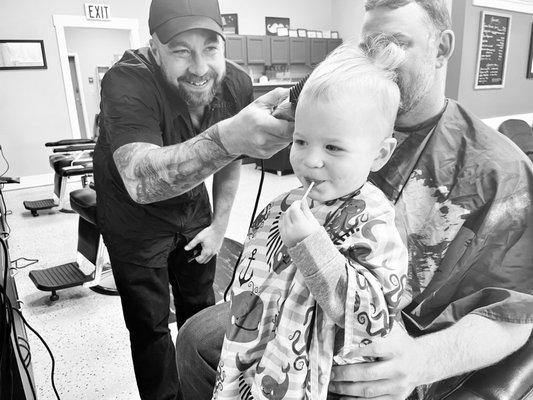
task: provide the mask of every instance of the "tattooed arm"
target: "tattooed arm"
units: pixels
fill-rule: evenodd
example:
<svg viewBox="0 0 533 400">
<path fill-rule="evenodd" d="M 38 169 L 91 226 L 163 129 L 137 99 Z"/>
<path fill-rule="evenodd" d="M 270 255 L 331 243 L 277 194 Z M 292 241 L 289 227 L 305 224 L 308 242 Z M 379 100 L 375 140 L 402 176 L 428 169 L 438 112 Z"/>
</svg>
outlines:
<svg viewBox="0 0 533 400">
<path fill-rule="evenodd" d="M 113 158 L 127 190 L 134 201 L 144 204 L 165 200 L 184 193 L 196 186 L 240 155 L 245 154 L 257 158 L 268 158 L 286 146 L 292 139 L 293 124 L 273 117 L 271 113 L 275 106 L 287 97 L 289 91 L 277 88 L 259 98 L 233 117 L 220 122 L 190 140 L 176 145 L 161 147 L 154 144 L 136 142 L 120 146 L 113 154 Z"/>
<path fill-rule="evenodd" d="M 130 143 L 122 146 L 113 153 L 113 158 L 127 190 L 134 201 L 144 204 L 160 201 L 180 195 L 198 185 L 211 175 L 233 160 L 235 156 L 228 153 L 221 144 L 218 129 L 218 125 L 214 125 L 201 134 L 183 143 L 162 147 L 147 143 Z"/>
</svg>

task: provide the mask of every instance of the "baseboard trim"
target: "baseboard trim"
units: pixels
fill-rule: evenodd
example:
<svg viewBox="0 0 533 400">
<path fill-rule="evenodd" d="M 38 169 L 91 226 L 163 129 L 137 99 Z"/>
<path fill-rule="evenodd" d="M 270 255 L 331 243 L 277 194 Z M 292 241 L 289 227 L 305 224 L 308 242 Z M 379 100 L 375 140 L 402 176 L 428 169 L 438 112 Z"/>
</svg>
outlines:
<svg viewBox="0 0 533 400">
<path fill-rule="evenodd" d="M 37 187 L 46 186 L 50 186 L 54 184 L 54 172 L 45 174 L 26 176 L 20 178 L 20 184 L 6 184 L 2 190 L 7 191 L 19 190 Z M 82 178 L 77 177 L 73 177 L 69 179 L 69 183 L 78 181 Z"/>
</svg>

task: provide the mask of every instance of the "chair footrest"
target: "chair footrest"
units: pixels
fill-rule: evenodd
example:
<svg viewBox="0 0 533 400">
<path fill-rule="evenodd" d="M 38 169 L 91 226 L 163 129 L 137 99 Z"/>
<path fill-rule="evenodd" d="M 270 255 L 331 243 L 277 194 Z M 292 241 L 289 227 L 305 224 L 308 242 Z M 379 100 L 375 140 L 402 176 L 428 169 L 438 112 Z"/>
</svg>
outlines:
<svg viewBox="0 0 533 400">
<path fill-rule="evenodd" d="M 26 209 L 31 211 L 36 210 L 40 210 L 49 209 L 58 206 L 58 204 L 52 199 L 42 199 L 44 200 L 28 201 L 23 201 L 23 204 Z"/>
<path fill-rule="evenodd" d="M 66 288 L 83 285 L 85 283 L 92 280 L 92 276 L 84 274 L 80 269 L 77 262 L 73 262 L 41 270 L 34 270 L 29 273 L 29 276 L 38 289 L 44 291 L 53 291 Z"/>
</svg>

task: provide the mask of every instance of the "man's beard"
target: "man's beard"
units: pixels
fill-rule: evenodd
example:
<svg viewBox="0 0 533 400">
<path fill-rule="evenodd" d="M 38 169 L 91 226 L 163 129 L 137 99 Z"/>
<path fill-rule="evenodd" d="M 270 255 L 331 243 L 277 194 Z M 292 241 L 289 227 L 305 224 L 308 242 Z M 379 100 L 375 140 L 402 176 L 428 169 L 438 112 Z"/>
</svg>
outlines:
<svg viewBox="0 0 533 400">
<path fill-rule="evenodd" d="M 167 81 L 180 98 L 186 103 L 188 107 L 193 108 L 205 106 L 211 103 L 215 95 L 219 89 L 225 74 L 219 74 L 212 69 L 211 69 L 202 77 L 192 74 L 188 74 L 179 78 L 178 81 L 172 80 L 163 68 L 162 71 Z M 193 82 L 200 82 L 205 80 L 209 81 L 208 85 L 212 86 L 207 90 L 199 91 L 195 91 L 185 86 L 188 84 L 182 81 Z"/>
<path fill-rule="evenodd" d="M 417 107 L 428 93 L 430 90 L 436 78 L 434 66 L 426 61 L 417 72 L 416 74 L 410 75 L 406 80 L 400 73 L 398 81 L 398 85 L 400 89 L 401 97 L 401 103 L 399 108 L 398 115 L 405 115 Z"/>
</svg>

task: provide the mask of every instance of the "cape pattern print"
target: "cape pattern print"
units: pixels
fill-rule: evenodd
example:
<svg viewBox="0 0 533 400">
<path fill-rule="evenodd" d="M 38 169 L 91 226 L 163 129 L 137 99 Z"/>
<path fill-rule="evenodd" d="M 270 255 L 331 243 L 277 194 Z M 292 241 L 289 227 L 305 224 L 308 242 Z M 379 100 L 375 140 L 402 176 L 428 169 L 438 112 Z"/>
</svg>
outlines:
<svg viewBox="0 0 533 400">
<path fill-rule="evenodd" d="M 334 355 L 335 332 L 340 329 L 322 309 L 306 285 L 304 278 L 293 263 L 279 232 L 280 217 L 292 202 L 302 197 L 303 189 L 299 188 L 277 198 L 262 211 L 252 225 L 246 241 L 234 284 L 232 288 L 230 313 L 213 395 L 213 399 L 279 400 L 298 399 L 325 399 Z M 344 305 L 347 311 L 343 322 L 345 353 L 352 347 L 371 342 L 373 338 L 386 334 L 399 310 L 401 295 L 406 279 L 407 262 L 406 251 L 399 237 L 388 237 L 387 229 L 374 229 L 379 225 L 395 223 L 392 208 L 381 192 L 368 182 L 360 191 L 336 200 L 324 203 L 311 202 L 311 211 L 330 236 L 330 246 L 335 246 L 344 257 L 341 267 L 347 271 L 348 294 Z"/>
</svg>

